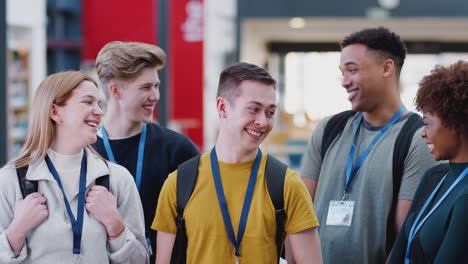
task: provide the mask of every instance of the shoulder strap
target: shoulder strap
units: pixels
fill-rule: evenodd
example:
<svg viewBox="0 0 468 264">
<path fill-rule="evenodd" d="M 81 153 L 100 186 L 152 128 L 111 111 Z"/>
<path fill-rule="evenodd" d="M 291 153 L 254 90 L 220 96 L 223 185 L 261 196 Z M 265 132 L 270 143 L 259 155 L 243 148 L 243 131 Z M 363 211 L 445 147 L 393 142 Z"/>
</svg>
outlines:
<svg viewBox="0 0 468 264">
<path fill-rule="evenodd" d="M 186 205 L 191 196 L 196 180 L 198 173 L 198 166 L 200 158 L 200 155 L 198 155 L 180 165 L 179 165 L 177 173 L 177 210 L 179 215 L 182 215 L 184 211 Z M 182 182 L 184 184 L 178 184 Z"/>
<path fill-rule="evenodd" d="M 26 175 L 28 170 L 29 165 L 26 165 L 26 166 L 18 168 L 19 167 L 16 168 L 18 180 L 23 198 L 23 199 L 30 194 L 34 192 L 37 192 L 38 188 L 38 184 L 37 181 L 30 181 L 26 179 Z"/>
<path fill-rule="evenodd" d="M 356 112 L 349 110 L 337 114 L 332 117 L 331 118 L 326 125 L 324 131 L 322 142 L 321 151 L 321 155 L 322 159 L 323 159 L 328 149 L 328 148 L 337 136 L 341 134 L 346 124 L 348 119 L 353 116 Z"/>
<path fill-rule="evenodd" d="M 109 174 L 102 176 L 98 178 L 95 180 L 95 184 L 101 186 L 105 187 L 106 189 L 110 191 L 109 184 Z"/>
<path fill-rule="evenodd" d="M 171 260 L 171 264 L 186 264 L 186 253 L 188 240 L 185 227 L 185 222 L 183 215 L 185 208 L 190 198 L 193 191 L 194 187 L 198 174 L 198 168 L 200 157 L 202 155 L 198 155 L 178 166 L 177 175 L 176 189 L 177 197 L 177 211 L 178 215 L 175 220 L 177 228 L 176 238 L 173 249 L 172 254 Z"/>
<path fill-rule="evenodd" d="M 109 174 L 102 176 L 98 178 L 95 180 L 95 184 L 101 186 L 105 187 L 106 189 L 110 191 Z M 109 167 L 107 161 L 104 161 L 104 162 L 109 169 Z"/>
<path fill-rule="evenodd" d="M 268 191 L 273 204 L 275 208 L 276 222 L 276 238 L 275 236 L 278 256 L 278 260 L 281 255 L 286 235 L 285 228 L 285 224 L 287 215 L 284 209 L 284 184 L 285 176 L 287 169 L 287 165 L 270 155 L 268 155 L 266 165 L 265 174 Z"/>
<path fill-rule="evenodd" d="M 424 125 L 422 119 L 419 115 L 415 113 L 411 113 L 407 120 L 400 131 L 396 139 L 394 148 L 393 157 L 393 187 L 394 193 L 398 194 L 400 188 L 402 175 L 404 170 L 404 163 L 410 148 L 413 137 L 416 131 Z"/>
<path fill-rule="evenodd" d="M 408 154 L 411 143 L 414 135 L 416 131 L 424 125 L 422 119 L 419 115 L 415 113 L 411 113 L 407 120 L 400 131 L 396 139 L 394 147 L 393 156 L 393 195 L 391 209 L 387 222 L 388 222 L 387 231 L 387 247 L 386 245 L 387 254 L 389 254 L 394 242 L 396 235 L 393 228 L 394 224 L 394 219 L 396 207 L 398 200 L 398 194 L 401 186 L 401 182 L 404 170 L 405 160 Z"/>
</svg>

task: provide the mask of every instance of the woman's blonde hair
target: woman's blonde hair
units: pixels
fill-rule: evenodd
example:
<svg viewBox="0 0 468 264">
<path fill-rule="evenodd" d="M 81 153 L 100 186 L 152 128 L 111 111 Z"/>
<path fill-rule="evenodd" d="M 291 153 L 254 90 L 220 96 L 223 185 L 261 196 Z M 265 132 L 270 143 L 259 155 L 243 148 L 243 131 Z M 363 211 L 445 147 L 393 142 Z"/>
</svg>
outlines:
<svg viewBox="0 0 468 264">
<path fill-rule="evenodd" d="M 36 91 L 34 96 L 30 113 L 29 128 L 27 138 L 25 143 L 21 149 L 19 155 L 8 164 L 18 167 L 22 167 L 30 164 L 35 161 L 44 159 L 55 135 L 55 123 L 50 117 L 50 112 L 53 104 L 60 106 L 65 105 L 68 100 L 72 95 L 73 90 L 77 88 L 82 82 L 87 81 L 91 82 L 97 87 L 96 82 L 89 76 L 78 71 L 68 71 L 50 75 L 41 83 Z M 91 146 L 89 146 L 92 152 L 97 154 Z"/>
</svg>

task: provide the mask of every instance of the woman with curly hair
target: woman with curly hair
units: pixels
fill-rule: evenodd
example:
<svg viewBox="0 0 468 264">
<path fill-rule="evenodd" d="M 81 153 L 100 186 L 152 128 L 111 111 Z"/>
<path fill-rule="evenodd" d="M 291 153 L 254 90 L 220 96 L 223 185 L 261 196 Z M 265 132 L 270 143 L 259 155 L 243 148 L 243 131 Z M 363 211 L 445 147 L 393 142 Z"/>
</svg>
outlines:
<svg viewBox="0 0 468 264">
<path fill-rule="evenodd" d="M 464 61 L 459 61 L 447 67 L 438 66 L 419 83 L 420 88 L 415 99 L 417 109 L 422 111 L 425 124 L 422 135 L 426 140 L 431 153 L 436 160 L 448 160 L 449 164 L 442 164 L 428 170 L 418 188 L 408 215 L 395 243 L 390 258 L 390 263 L 468 263 L 468 176 L 468 63 Z"/>
</svg>

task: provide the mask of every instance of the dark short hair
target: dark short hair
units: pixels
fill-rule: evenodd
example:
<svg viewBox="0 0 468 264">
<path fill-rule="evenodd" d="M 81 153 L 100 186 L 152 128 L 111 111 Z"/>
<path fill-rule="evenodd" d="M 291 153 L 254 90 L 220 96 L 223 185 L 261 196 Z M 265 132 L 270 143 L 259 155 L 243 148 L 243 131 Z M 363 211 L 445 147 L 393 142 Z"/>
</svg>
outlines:
<svg viewBox="0 0 468 264">
<path fill-rule="evenodd" d="M 456 132 L 468 139 L 468 63 L 461 60 L 447 67 L 438 65 L 432 70 L 430 75 L 424 76 L 419 83 L 419 88 L 415 100 L 416 107 L 420 112 L 423 108 L 427 108 L 441 119 L 445 126 L 454 128 Z"/>
<path fill-rule="evenodd" d="M 238 87 L 242 81 L 250 80 L 259 82 L 268 85 L 272 85 L 276 90 L 276 82 L 270 74 L 264 69 L 256 65 L 242 62 L 235 64 L 231 65 L 224 69 L 220 76 L 217 94 L 217 97 L 223 97 L 230 101 L 230 102 L 239 95 L 239 91 Z"/>
<path fill-rule="evenodd" d="M 372 28 L 364 29 L 360 31 L 354 33 L 344 38 L 340 45 L 342 49 L 348 45 L 357 44 L 365 44 L 368 48 L 377 52 L 383 57 L 387 59 L 392 59 L 396 65 L 398 76 L 401 71 L 406 57 L 407 50 L 405 45 L 397 34 L 383 27 L 376 28 Z"/>
</svg>

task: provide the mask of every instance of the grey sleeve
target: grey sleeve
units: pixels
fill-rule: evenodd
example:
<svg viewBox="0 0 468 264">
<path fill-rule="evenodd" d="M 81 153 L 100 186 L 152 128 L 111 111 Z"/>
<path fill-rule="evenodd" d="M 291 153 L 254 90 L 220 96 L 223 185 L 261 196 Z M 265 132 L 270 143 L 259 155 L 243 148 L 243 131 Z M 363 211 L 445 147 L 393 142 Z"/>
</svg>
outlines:
<svg viewBox="0 0 468 264">
<path fill-rule="evenodd" d="M 149 256 L 146 242 L 143 211 L 138 191 L 129 172 L 123 167 L 114 164 L 110 165 L 112 177 L 110 178 L 111 190 L 117 198 L 117 206 L 125 225 L 125 231 L 121 238 L 117 239 L 118 240 L 122 239 L 121 243 L 113 243 L 110 246 L 111 250 L 109 254 L 110 263 L 114 264 L 127 263 L 144 264 L 149 263 Z M 114 188 L 113 184 L 116 184 Z"/>
<path fill-rule="evenodd" d="M 401 185 L 398 197 L 399 200 L 413 200 L 414 195 L 421 180 L 425 172 L 430 168 L 438 164 L 433 158 L 429 151 L 428 147 L 421 135 L 422 128 L 420 128 L 414 134 L 408 154 L 405 160 L 405 162 Z"/>
<path fill-rule="evenodd" d="M 322 140 L 326 124 L 331 117 L 331 116 L 325 118 L 321 120 L 315 129 L 314 128 L 313 134 L 309 141 L 305 151 L 302 158 L 300 172 L 300 176 L 308 178 L 312 180 L 318 181 L 322 163 L 321 150 Z"/>
<path fill-rule="evenodd" d="M 18 182 L 16 179 L 15 170 L 7 169 L 0 169 L 0 263 L 11 264 L 22 263 L 27 257 L 27 245 L 26 247 L 27 240 L 24 244 L 19 255 L 15 255 L 11 248 L 6 236 L 6 232 L 14 217 L 14 211 L 15 201 L 22 198 L 18 196 L 20 191 Z"/>
</svg>

